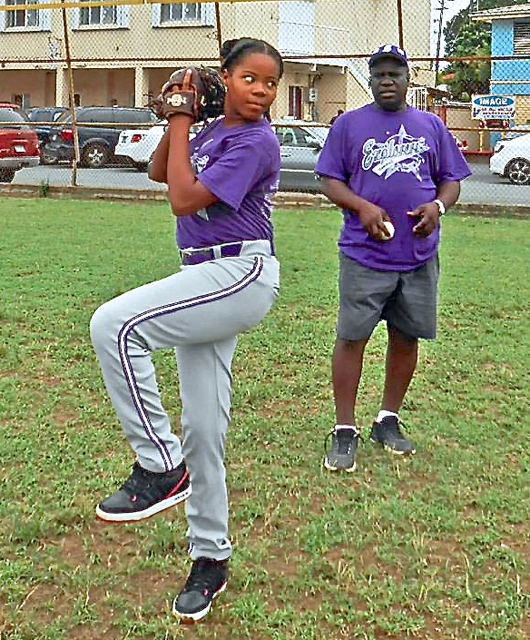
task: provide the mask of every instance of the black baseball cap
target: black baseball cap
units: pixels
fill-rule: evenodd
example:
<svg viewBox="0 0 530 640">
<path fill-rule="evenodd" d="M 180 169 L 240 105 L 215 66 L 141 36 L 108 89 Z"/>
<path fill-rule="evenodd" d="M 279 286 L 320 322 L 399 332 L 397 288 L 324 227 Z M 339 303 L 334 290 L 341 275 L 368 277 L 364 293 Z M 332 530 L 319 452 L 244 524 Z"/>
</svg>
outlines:
<svg viewBox="0 0 530 640">
<path fill-rule="evenodd" d="M 385 58 L 390 58 L 394 59 L 406 67 L 408 67 L 408 61 L 406 53 L 404 50 L 396 45 L 390 44 L 386 44 L 380 46 L 377 50 L 373 52 L 369 60 L 369 69 L 379 60 Z"/>
</svg>

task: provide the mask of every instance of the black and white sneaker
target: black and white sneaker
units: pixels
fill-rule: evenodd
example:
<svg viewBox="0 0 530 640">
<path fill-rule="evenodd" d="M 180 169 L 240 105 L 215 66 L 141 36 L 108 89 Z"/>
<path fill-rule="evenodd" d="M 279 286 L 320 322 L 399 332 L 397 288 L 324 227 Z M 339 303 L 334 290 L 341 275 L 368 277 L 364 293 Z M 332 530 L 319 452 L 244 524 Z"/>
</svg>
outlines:
<svg viewBox="0 0 530 640">
<path fill-rule="evenodd" d="M 356 467 L 356 456 L 360 433 L 353 427 L 336 427 L 333 431 L 328 434 L 325 444 L 326 452 L 324 459 L 324 464 L 325 468 L 331 471 L 336 471 L 343 470 L 349 472 L 353 472 Z"/>
<path fill-rule="evenodd" d="M 119 491 L 107 498 L 96 507 L 96 516 L 102 520 L 110 522 L 132 522 L 146 519 L 187 499 L 191 494 L 190 478 L 184 460 L 177 468 L 169 472 L 161 473 L 156 473 L 145 470 L 136 461 L 131 475 L 122 486 Z"/>
<path fill-rule="evenodd" d="M 371 431 L 370 438 L 373 442 L 380 445 L 385 449 L 394 454 L 401 455 L 411 455 L 416 453 L 415 448 L 411 441 L 406 438 L 401 431 L 399 418 L 396 416 L 385 416 L 380 422 L 374 421 Z"/>
<path fill-rule="evenodd" d="M 182 622 L 192 623 L 201 620 L 210 611 L 213 599 L 226 589 L 228 574 L 228 560 L 218 561 L 209 558 L 201 557 L 194 561 L 188 578 L 184 587 L 174 600 L 173 607 L 173 613 L 180 618 Z"/>
</svg>

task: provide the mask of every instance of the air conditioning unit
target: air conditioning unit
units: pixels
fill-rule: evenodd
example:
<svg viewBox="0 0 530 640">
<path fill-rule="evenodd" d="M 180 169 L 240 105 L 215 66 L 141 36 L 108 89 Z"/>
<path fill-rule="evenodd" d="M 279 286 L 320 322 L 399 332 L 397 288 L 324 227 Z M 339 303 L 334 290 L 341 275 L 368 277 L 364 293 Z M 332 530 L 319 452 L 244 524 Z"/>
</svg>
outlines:
<svg viewBox="0 0 530 640">
<path fill-rule="evenodd" d="M 309 87 L 307 95 L 307 99 L 309 103 L 315 103 L 317 100 L 317 89 L 314 87 Z"/>
</svg>

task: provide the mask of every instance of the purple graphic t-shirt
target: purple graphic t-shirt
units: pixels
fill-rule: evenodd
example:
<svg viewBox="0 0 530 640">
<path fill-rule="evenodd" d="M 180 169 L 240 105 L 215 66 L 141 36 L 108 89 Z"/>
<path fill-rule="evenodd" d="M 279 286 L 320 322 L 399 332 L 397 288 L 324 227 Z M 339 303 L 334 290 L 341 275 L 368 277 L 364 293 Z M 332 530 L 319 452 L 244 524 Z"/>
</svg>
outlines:
<svg viewBox="0 0 530 640">
<path fill-rule="evenodd" d="M 438 186 L 446 182 L 459 181 L 469 176 L 471 172 L 452 135 L 436 115 L 409 107 L 406 111 L 394 112 L 383 111 L 373 103 L 344 114 L 332 126 L 316 166 L 316 174 L 340 180 L 348 185 L 355 194 L 384 209 L 395 227 L 394 239 L 383 242 L 372 239 L 362 226 L 357 215 L 349 210 L 343 210 L 344 222 L 339 241 L 339 248 L 346 255 L 368 268 L 386 271 L 407 271 L 415 269 L 424 264 L 436 254 L 439 242 L 440 230 L 439 226 L 426 238 L 419 238 L 412 233 L 412 229 L 419 220 L 406 215 L 421 204 L 433 201 L 436 197 Z"/>
<path fill-rule="evenodd" d="M 218 201 L 193 215 L 178 217 L 176 235 L 179 248 L 197 248 L 244 240 L 274 239 L 271 219 L 272 199 L 278 188 L 280 167 L 279 143 L 267 119 L 234 127 L 226 127 L 222 117 L 201 130 L 190 143 L 190 160 L 199 181 L 213 194 L 217 197 Z"/>
</svg>

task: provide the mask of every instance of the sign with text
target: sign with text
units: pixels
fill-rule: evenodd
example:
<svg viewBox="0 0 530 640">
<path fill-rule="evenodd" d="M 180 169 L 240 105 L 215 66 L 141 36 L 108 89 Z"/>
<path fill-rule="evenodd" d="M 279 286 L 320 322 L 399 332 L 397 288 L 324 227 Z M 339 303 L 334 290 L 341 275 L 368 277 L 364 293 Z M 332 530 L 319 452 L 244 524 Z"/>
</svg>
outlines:
<svg viewBox="0 0 530 640">
<path fill-rule="evenodd" d="M 511 96 L 497 95 L 472 95 L 472 119 L 479 120 L 506 120 L 515 118 L 515 98 Z"/>
</svg>

